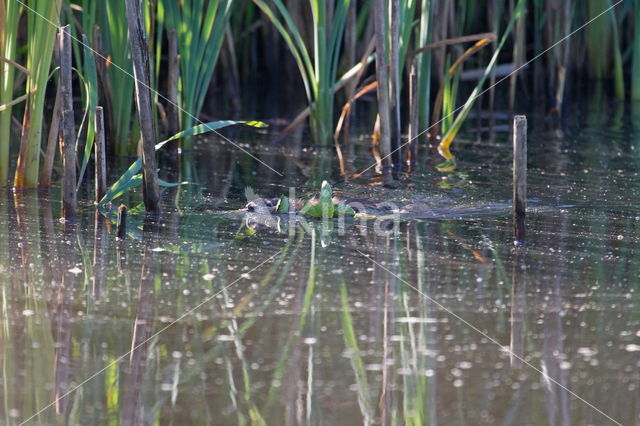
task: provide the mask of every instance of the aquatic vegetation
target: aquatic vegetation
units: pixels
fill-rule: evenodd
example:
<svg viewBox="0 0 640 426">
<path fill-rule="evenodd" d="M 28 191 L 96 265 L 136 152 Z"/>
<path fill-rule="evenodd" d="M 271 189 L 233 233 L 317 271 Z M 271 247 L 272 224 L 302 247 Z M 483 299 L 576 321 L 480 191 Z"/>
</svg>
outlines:
<svg viewBox="0 0 640 426">
<path fill-rule="evenodd" d="M 138 158 L 127 170 L 109 189 L 98 205 L 104 206 L 142 183 L 142 176 L 140 172 L 142 169 L 142 159 Z M 266 124 L 256 121 L 227 121 L 220 121 L 201 124 L 181 132 L 155 145 L 156 152 L 168 143 L 174 141 L 215 131 L 227 127 L 240 124 L 259 128 L 266 127 Z M 168 183 L 160 180 L 160 186 L 170 187 L 171 186 L 180 185 L 175 183 Z"/>
<path fill-rule="evenodd" d="M 313 25 L 311 29 L 313 36 L 313 47 L 307 46 L 293 18 L 282 0 L 274 0 L 275 9 L 263 0 L 254 0 L 255 4 L 262 10 L 279 32 L 294 57 L 299 72 L 304 84 L 307 99 L 311 108 L 311 125 L 315 142 L 320 145 L 331 145 L 334 126 L 334 87 L 337 81 L 337 73 L 348 9 L 352 0 L 313 0 L 309 2 L 313 17 Z"/>
<path fill-rule="evenodd" d="M 27 53 L 27 68 L 30 72 L 26 81 L 26 93 L 28 97 L 23 120 L 19 154 L 17 162 L 14 180 L 14 187 L 18 189 L 29 188 L 35 188 L 38 184 L 40 158 L 46 90 L 50 77 L 50 69 L 53 56 L 54 43 L 56 39 L 57 27 L 51 22 L 57 22 L 60 14 L 61 2 L 53 1 L 29 0 L 26 5 L 34 12 L 28 11 L 27 16 L 28 46 Z"/>
<path fill-rule="evenodd" d="M 187 2 L 182 2 L 178 0 L 160 0 L 163 10 L 164 19 L 159 19 L 160 24 L 165 24 L 168 30 L 175 30 L 177 38 L 180 67 L 181 73 L 179 81 L 179 106 L 182 111 L 182 123 L 179 128 L 191 128 L 198 119 L 203 107 L 211 80 L 216 67 L 232 11 L 236 2 L 232 0 L 218 0 L 214 1 L 198 0 Z"/>
<path fill-rule="evenodd" d="M 107 60 L 100 58 L 100 64 L 98 68 L 101 72 L 102 86 L 105 93 L 107 113 L 111 139 L 116 155 L 125 155 L 135 153 L 137 142 L 136 131 L 132 136 L 133 116 L 133 95 L 134 91 L 133 66 L 131 61 L 126 14 L 125 2 L 120 0 L 107 0 L 97 2 L 96 21 L 100 26 L 100 42 L 94 39 L 94 44 L 98 50 Z M 85 32 L 91 29 L 85 28 Z"/>
<path fill-rule="evenodd" d="M 0 1 L 0 58 L 4 59 L 0 64 L 0 186 L 5 186 L 8 182 L 9 176 L 11 136 L 11 123 L 12 109 L 11 102 L 14 101 L 14 87 L 15 65 L 11 62 L 15 61 L 18 33 L 17 33 L 19 17 L 19 5 L 14 1 Z"/>
<path fill-rule="evenodd" d="M 506 42 L 516 21 L 524 11 L 526 0 L 519 0 L 509 21 L 509 22 L 491 59 L 484 71 L 476 86 L 469 97 L 460 110 L 454 121 L 451 124 L 439 145 L 439 150 L 446 160 L 450 160 L 453 156 L 450 152 L 450 146 L 462 126 L 478 97 L 486 80 L 491 74 L 493 69 L 497 62 L 499 54 Z"/>
<path fill-rule="evenodd" d="M 426 155 L 425 145 L 412 139 L 440 139 L 440 150 L 446 161 L 438 167 L 441 172 L 455 167 L 451 146 L 488 80 L 493 83 L 534 57 L 534 99 L 544 98 L 545 112 L 558 112 L 573 80 L 567 77 L 588 63 L 592 79 L 611 79 L 616 99 L 625 98 L 625 76 L 635 75 L 640 63 L 638 45 L 638 2 L 607 0 L 572 1 L 532 0 L 527 11 L 522 1 L 491 0 L 482 8 L 472 0 L 440 2 L 433 0 L 311 0 L 307 1 L 255 0 L 246 3 L 232 0 L 159 0 L 142 2 L 141 13 L 149 38 L 153 119 L 159 122 L 157 140 L 219 115 L 231 91 L 233 113 L 239 116 L 244 105 L 254 106 L 256 96 L 241 96 L 245 88 L 279 82 L 297 72 L 303 82 L 272 90 L 284 93 L 293 106 L 303 96 L 309 110 L 298 115 L 287 130 L 308 119 L 316 147 L 329 147 L 342 127 L 349 129 L 349 110 L 356 99 L 366 100 L 375 89 L 379 94 L 378 104 L 358 115 L 364 128 L 372 128 L 375 116 L 380 116 L 381 127 L 373 132 L 372 146 L 380 172 L 396 172 L 383 182 L 392 186 L 406 164 Z M 57 24 L 71 23 L 74 37 L 74 87 L 80 88 L 86 113 L 78 130 L 79 190 L 91 165 L 95 109 L 99 104 L 105 108 L 107 152 L 116 156 L 135 155 L 140 132 L 138 120 L 132 120 L 134 84 L 124 2 L 117 0 L 100 1 L 64 0 L 55 3 L 32 0 L 21 7 L 18 0 L 2 0 L 0 10 L 0 68 L 0 180 L 7 181 L 13 167 L 15 188 L 41 186 L 48 189 L 55 170 L 55 140 L 59 111 L 54 108 L 44 168 L 39 166 L 43 117 L 55 99 L 47 84 L 58 79 L 50 67 Z M 311 161 L 310 169 L 312 185 L 320 184 L 333 171 L 333 150 L 321 149 Z M 529 75 L 509 75 L 509 109 L 516 108 L 522 80 Z M 336 137 L 336 144 L 342 175 L 349 178 L 356 168 L 346 162 Z M 22 118 L 20 150 L 13 149 L 11 126 Z M 194 176 L 194 163 L 184 161 L 179 171 L 187 180 Z M 411 143 L 411 155 L 402 155 L 404 128 Z M 346 104 L 336 130 L 335 100 Z M 491 49 L 486 39 L 465 50 L 461 43 L 478 42 L 476 36 L 490 35 Z M 636 79 L 631 79 L 631 97 L 640 97 Z M 489 112 L 495 108 L 495 88 L 489 90 Z M 26 85 L 17 67 L 26 63 Z M 174 169 L 177 147 L 169 153 Z M 18 32 L 19 23 L 26 22 L 27 32 Z M 378 39 L 377 53 L 373 53 L 373 41 Z M 375 58 L 377 70 L 367 67 Z M 17 151 L 18 163 L 10 164 Z M 191 147 L 190 137 L 182 142 Z M 290 129 L 280 135 L 284 141 Z M 206 97 L 222 92 L 219 98 Z"/>
</svg>

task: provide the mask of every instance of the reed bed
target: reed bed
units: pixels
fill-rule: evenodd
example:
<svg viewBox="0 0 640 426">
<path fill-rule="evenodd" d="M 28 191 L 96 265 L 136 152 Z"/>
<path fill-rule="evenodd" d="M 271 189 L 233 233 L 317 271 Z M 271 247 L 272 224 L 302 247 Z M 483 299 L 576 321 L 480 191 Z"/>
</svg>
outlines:
<svg viewBox="0 0 640 426">
<path fill-rule="evenodd" d="M 546 114 L 560 113 L 567 97 L 588 80 L 604 81 L 616 99 L 640 99 L 640 84 L 635 77 L 640 70 L 640 1 L 590 0 L 586 1 L 534 0 L 477 2 L 470 0 L 254 0 L 246 3 L 233 0 L 144 0 L 142 10 L 150 58 L 153 117 L 159 140 L 188 129 L 230 109 L 243 116 L 263 94 L 282 93 L 288 118 L 300 117 L 292 126 L 308 121 L 312 140 L 319 147 L 335 145 L 342 162 L 339 134 L 335 127 L 347 126 L 356 102 L 377 90 L 386 92 L 370 115 L 358 114 L 379 144 L 381 163 L 394 170 L 394 179 L 407 170 L 406 165 L 428 155 L 427 144 L 439 145 L 443 160 L 453 160 L 450 147 L 479 98 L 483 107 L 517 109 L 529 103 L 544 105 Z M 48 187 L 50 170 L 59 168 L 59 158 L 55 159 L 56 116 L 50 119 L 57 79 L 54 43 L 59 27 L 70 23 L 74 40 L 74 83 L 83 99 L 76 98 L 78 142 L 79 186 L 86 184 L 87 168 L 91 167 L 96 106 L 105 108 L 107 157 L 136 155 L 141 126 L 134 118 L 134 82 L 125 6 L 121 0 L 94 2 L 83 0 L 0 0 L 0 181 L 7 185 L 13 172 L 15 188 Z M 488 103 L 479 96 L 491 85 L 534 58 L 535 62 L 508 79 L 509 101 L 497 98 L 494 87 L 488 92 Z M 44 130 L 51 131 L 44 166 L 39 165 Z M 408 135 L 416 141 L 409 156 L 401 148 L 410 141 Z M 260 89 L 260 85 L 286 82 L 286 87 Z M 381 130 L 373 130 L 376 115 L 382 118 Z M 341 173 L 347 177 L 355 168 L 340 166 Z M 336 113 L 346 101 L 347 118 Z M 333 163 L 317 162 L 331 172 Z M 305 102 L 308 113 L 300 113 L 299 104 Z M 564 38 L 568 38 L 547 53 L 546 49 Z"/>
</svg>

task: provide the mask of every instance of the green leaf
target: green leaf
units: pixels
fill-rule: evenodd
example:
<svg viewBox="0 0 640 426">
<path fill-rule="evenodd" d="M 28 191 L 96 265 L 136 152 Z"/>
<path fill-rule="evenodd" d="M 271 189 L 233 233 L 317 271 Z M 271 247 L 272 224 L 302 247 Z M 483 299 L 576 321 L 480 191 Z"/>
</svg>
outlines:
<svg viewBox="0 0 640 426">
<path fill-rule="evenodd" d="M 138 179 L 137 175 L 142 168 L 142 159 L 138 158 L 129 168 L 111 187 L 99 203 L 102 206 L 114 200 L 126 192 L 134 188 L 140 184 L 142 180 L 141 175 Z M 202 134 L 238 124 L 243 124 L 248 126 L 260 128 L 267 127 L 265 123 L 257 121 L 236 121 L 226 120 L 222 121 L 211 122 L 195 126 L 179 133 L 166 140 L 156 144 L 155 149 L 158 150 L 171 141 L 183 138 Z M 172 185 L 165 182 L 166 186 Z M 185 184 L 186 182 L 180 183 Z"/>
<path fill-rule="evenodd" d="M 524 12 L 525 0 L 519 0 L 499 43 L 495 50 L 493 55 L 488 65 L 473 91 L 448 129 L 446 134 L 443 137 L 439 147 L 441 150 L 448 149 L 451 144 L 457 135 L 461 127 L 481 93 L 482 88 L 486 80 L 490 75 L 498 59 L 499 54 L 507 40 L 515 23 Z"/>
<path fill-rule="evenodd" d="M 84 56 L 84 68 L 86 79 L 85 84 L 85 88 L 87 99 L 87 128 L 83 159 L 77 185 L 77 190 L 80 188 L 87 165 L 93 149 L 95 134 L 95 111 L 98 104 L 98 82 L 97 71 L 93 53 L 89 47 L 89 42 L 86 35 L 83 34 Z"/>
<path fill-rule="evenodd" d="M 455 156 L 451 158 L 447 159 L 441 163 L 438 164 L 434 167 L 440 171 L 446 172 L 449 171 L 453 171 L 456 167 L 456 163 Z"/>
<path fill-rule="evenodd" d="M 170 187 L 168 188 L 184 185 L 186 185 L 190 183 L 185 181 L 183 182 L 168 182 L 161 179 L 158 179 L 158 182 L 159 186 L 164 187 Z"/>
<path fill-rule="evenodd" d="M 240 121 L 224 120 L 222 121 L 210 122 L 198 125 L 178 133 L 166 140 L 161 142 L 156 145 L 156 150 L 162 147 L 168 142 L 184 138 L 203 134 L 234 125 L 243 124 L 251 127 L 262 128 L 268 127 L 268 124 L 258 121 Z"/>
<path fill-rule="evenodd" d="M 356 214 L 355 210 L 348 205 L 342 201 L 335 205 L 334 214 L 335 217 L 342 216 L 340 215 L 347 216 L 355 216 Z"/>
<path fill-rule="evenodd" d="M 276 213 L 287 213 L 289 212 L 290 204 L 288 198 L 285 196 L 281 196 L 276 207 Z"/>
<path fill-rule="evenodd" d="M 301 213 L 299 214 L 317 218 L 328 217 L 333 217 L 335 212 L 335 207 L 333 203 L 332 189 L 327 181 L 323 181 L 319 198 L 318 203 L 314 205 L 307 201 L 299 212 Z"/>
<path fill-rule="evenodd" d="M 114 200 L 123 194 L 139 185 L 142 181 L 142 177 L 139 173 L 142 168 L 142 161 L 139 157 L 120 178 L 110 188 L 100 202 L 99 205 L 104 205 Z"/>
</svg>

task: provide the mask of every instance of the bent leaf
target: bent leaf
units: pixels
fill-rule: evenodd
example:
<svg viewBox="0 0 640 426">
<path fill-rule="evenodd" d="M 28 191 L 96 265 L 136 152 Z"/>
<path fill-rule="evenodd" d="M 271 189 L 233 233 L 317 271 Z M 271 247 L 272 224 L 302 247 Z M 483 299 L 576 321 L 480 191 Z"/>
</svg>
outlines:
<svg viewBox="0 0 640 426">
<path fill-rule="evenodd" d="M 253 127 L 261 128 L 268 127 L 265 123 L 258 121 L 239 121 L 225 120 L 200 124 L 184 131 L 180 132 L 166 140 L 156 144 L 155 149 L 157 151 L 169 142 L 183 138 L 203 134 L 234 125 L 241 124 Z M 97 205 L 102 206 L 114 200 L 123 194 L 139 185 L 142 181 L 133 181 L 142 168 L 142 159 L 138 158 L 129 168 L 111 187 Z"/>
<path fill-rule="evenodd" d="M 355 216 L 356 214 L 355 210 L 350 206 L 342 201 L 335 206 L 334 215 L 336 217 L 343 215 L 346 216 Z"/>
<path fill-rule="evenodd" d="M 307 201 L 300 211 L 300 214 L 316 218 L 327 217 L 334 217 L 335 207 L 333 203 L 332 189 L 327 181 L 323 181 L 318 203 L 314 205 Z"/>
<path fill-rule="evenodd" d="M 289 211 L 290 205 L 289 201 L 287 197 L 283 195 L 284 196 L 281 196 L 278 203 L 276 207 L 276 213 L 288 213 Z"/>
<path fill-rule="evenodd" d="M 483 85 L 493 70 L 498 59 L 498 57 L 510 34 L 515 23 L 524 12 L 525 0 L 519 0 L 499 43 L 495 50 L 493 55 L 488 65 L 473 91 L 463 106 L 443 138 L 438 148 L 440 152 L 448 149 L 458 133 L 461 127 L 475 103 L 476 99 L 484 92 L 481 92 Z"/>
</svg>

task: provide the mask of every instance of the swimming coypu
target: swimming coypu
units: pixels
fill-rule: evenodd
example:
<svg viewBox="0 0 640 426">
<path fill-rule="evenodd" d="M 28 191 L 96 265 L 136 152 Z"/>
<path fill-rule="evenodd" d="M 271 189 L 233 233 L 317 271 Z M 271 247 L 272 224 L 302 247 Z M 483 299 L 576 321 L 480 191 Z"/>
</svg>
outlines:
<svg viewBox="0 0 640 426">
<path fill-rule="evenodd" d="M 370 214 L 380 214 L 399 213 L 421 215 L 433 215 L 432 209 L 424 203 L 409 203 L 401 207 L 389 202 L 380 202 L 364 198 L 346 197 L 341 197 L 333 196 L 332 201 L 334 206 L 344 204 L 352 208 L 355 213 Z M 278 212 L 278 204 L 281 199 L 257 198 L 246 204 L 245 209 L 247 212 L 256 213 L 274 214 Z M 299 212 L 308 201 L 313 207 L 319 203 L 318 196 L 308 200 L 296 199 L 289 199 L 289 211 L 295 212 Z"/>
<path fill-rule="evenodd" d="M 344 191 L 338 191 L 342 194 L 336 195 L 328 182 L 324 181 L 321 187 L 320 194 L 309 198 L 299 198 L 295 197 L 289 198 L 283 196 L 279 198 L 263 198 L 256 195 L 250 187 L 245 190 L 245 194 L 250 201 L 245 205 L 245 212 L 261 214 L 294 213 L 305 216 L 318 217 L 330 216 L 381 215 L 402 213 L 412 216 L 433 217 L 434 213 L 429 205 L 422 202 L 404 202 L 401 207 L 393 202 L 381 201 L 376 201 L 372 198 L 352 196 Z"/>
</svg>

